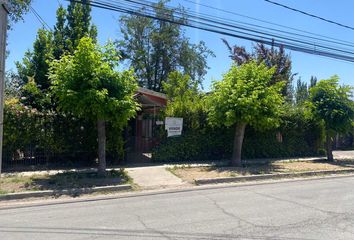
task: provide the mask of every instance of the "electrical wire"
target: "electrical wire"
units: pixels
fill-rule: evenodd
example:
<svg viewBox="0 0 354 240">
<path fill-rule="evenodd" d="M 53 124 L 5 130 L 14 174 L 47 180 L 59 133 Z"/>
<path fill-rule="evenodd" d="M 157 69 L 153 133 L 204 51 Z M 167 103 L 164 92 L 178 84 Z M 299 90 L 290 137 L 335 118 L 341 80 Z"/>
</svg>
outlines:
<svg viewBox="0 0 354 240">
<path fill-rule="evenodd" d="M 30 9 L 37 19 L 42 25 L 46 30 L 51 31 L 53 30 L 51 28 L 44 20 L 32 6 L 30 6 Z"/>
<path fill-rule="evenodd" d="M 287 6 L 283 4 L 278 3 L 270 0 L 263 0 L 271 4 L 279 6 L 287 9 L 293 11 L 306 15 L 310 17 L 318 19 L 335 25 L 352 30 L 354 30 L 354 27 L 349 26 L 335 21 L 318 16 L 304 11 Z"/>
<path fill-rule="evenodd" d="M 294 41 L 295 42 L 304 44 L 312 46 L 321 45 L 316 43 L 311 42 L 307 42 L 298 38 L 291 38 L 287 36 L 281 35 L 278 33 L 272 33 L 263 31 L 256 29 L 246 28 L 239 25 L 236 25 L 232 23 L 231 24 L 224 21 L 216 21 L 210 18 L 207 18 L 199 16 L 188 14 L 188 11 L 186 11 L 188 19 L 188 21 L 193 21 L 193 19 L 201 20 L 204 21 L 208 21 L 214 24 L 220 24 L 224 27 L 220 27 L 222 29 L 227 30 L 231 30 L 230 27 L 245 31 L 252 31 L 253 33 L 260 34 L 266 34 L 271 37 L 275 37 L 279 39 L 290 40 Z M 330 46 L 325 46 L 322 44 L 323 48 L 329 49 L 332 50 L 336 50 L 344 53 L 348 53 L 352 54 L 354 51 L 354 49 L 345 49 L 341 47 L 334 48 Z M 151 1 L 150 4 L 142 3 L 143 2 L 149 2 L 147 1 L 140 0 L 138 3 L 136 0 L 123 0 L 131 3 L 135 3 L 143 5 L 146 7 L 151 7 Z M 245 33 L 240 31 L 232 30 L 239 33 Z M 205 14 L 201 15 L 205 17 Z M 353 47 L 354 45 L 349 45 Z M 227 28 L 225 28 L 226 25 Z M 251 35 L 254 36 L 256 35 Z"/>
<path fill-rule="evenodd" d="M 139 12 L 133 11 L 129 9 L 126 8 L 122 10 L 125 13 L 139 15 L 144 17 L 148 17 L 159 20 L 168 22 L 182 25 L 197 28 L 203 30 L 207 30 L 226 35 L 242 38 L 247 40 L 256 41 L 264 43 L 268 45 L 272 45 L 283 46 L 289 49 L 294 50 L 300 50 L 307 53 L 311 53 L 319 55 L 326 56 L 334 57 L 340 59 L 347 59 L 351 61 L 353 61 L 353 59 L 348 57 L 349 56 L 341 55 L 331 52 L 323 52 L 316 50 L 316 47 L 320 48 L 322 46 L 316 46 L 313 48 L 304 48 L 300 49 L 299 46 L 289 44 L 288 42 L 274 43 L 274 39 L 273 41 L 268 40 L 256 39 L 245 36 L 242 36 L 228 33 L 220 31 L 218 31 L 214 29 L 199 27 L 191 24 L 187 25 L 185 23 L 181 24 L 180 22 L 174 22 L 169 19 L 158 18 L 154 16 L 143 14 Z M 121 12 L 122 12 L 121 5 L 117 6 L 115 6 L 109 3 L 101 1 L 94 1 L 94 2 L 103 4 L 104 7 L 109 8 L 112 10 L 117 10 Z M 112 7 L 116 7 L 116 9 L 112 9 Z M 132 1 L 124 0 L 130 2 Z M 203 24 L 206 25 L 208 24 Z"/>
<path fill-rule="evenodd" d="M 110 2 L 99 0 L 93 0 L 86 3 L 76 0 L 71 0 L 79 3 L 91 5 L 91 6 L 114 11 L 126 14 L 132 14 L 136 16 L 145 17 L 170 23 L 216 33 L 224 35 L 261 43 L 272 46 L 283 47 L 290 50 L 328 57 L 351 62 L 354 62 L 354 52 L 344 52 L 338 48 L 328 48 L 327 46 L 304 41 L 302 42 L 297 42 L 292 39 L 277 39 L 272 36 L 271 37 L 264 33 L 258 33 L 256 34 L 251 31 L 248 32 L 235 30 L 238 28 L 228 28 L 221 24 L 224 24 L 211 19 L 204 19 L 203 21 L 199 17 L 199 20 L 194 19 L 186 21 L 177 11 L 176 16 L 174 14 L 172 19 L 167 16 L 157 16 L 152 12 L 154 5 L 145 6 L 138 2 L 131 0 L 125 0 L 123 1 L 131 4 L 113 4 L 111 0 Z"/>
<path fill-rule="evenodd" d="M 253 24 L 250 24 L 246 25 L 247 28 L 245 29 L 245 25 L 240 25 L 233 22 L 231 22 L 235 28 L 241 29 L 248 31 L 259 32 L 257 33 L 267 34 L 271 36 L 283 39 L 290 39 L 288 38 L 290 37 L 286 35 L 291 35 L 291 36 L 295 35 L 297 37 L 292 37 L 293 40 L 298 41 L 302 41 L 301 37 L 306 37 L 311 39 L 312 40 L 308 43 L 312 46 L 316 46 L 323 45 L 323 43 L 317 43 L 315 40 L 328 43 L 328 42 L 338 44 L 340 44 L 335 47 L 339 49 L 352 53 L 353 49 L 344 48 L 341 46 L 347 46 L 354 47 L 353 43 L 351 44 L 346 44 L 342 42 L 328 40 L 324 39 L 316 38 L 309 36 L 300 35 L 295 33 L 285 32 L 280 30 L 280 31 L 276 29 L 271 29 L 274 31 L 269 32 L 263 30 L 264 28 L 263 26 L 255 25 L 257 26 L 256 30 L 255 28 L 250 28 L 249 26 Z M 141 0 L 138 3 L 145 6 L 151 6 L 152 2 Z M 230 27 L 230 20 L 226 19 L 229 22 L 225 23 L 225 21 L 221 22 L 220 21 L 217 23 L 222 23 L 225 27 L 225 25 L 229 27 Z M 195 15 L 193 15 L 187 14 L 188 19 L 195 18 Z M 120 0 L 123 1 L 133 2 L 137 3 L 137 1 L 131 0 Z M 212 17 L 211 15 L 201 14 L 197 14 L 199 15 Z M 198 20 L 202 19 L 198 16 Z M 144 4 L 140 2 L 142 2 L 147 2 Z M 178 11 L 178 8 L 174 10 Z M 209 20 L 204 18 L 203 20 Z M 279 34 L 279 32 L 281 33 L 283 34 Z"/>
<path fill-rule="evenodd" d="M 342 42 L 347 43 L 352 47 L 354 43 L 349 41 L 342 40 L 328 36 L 303 30 L 296 28 L 268 21 L 257 18 L 252 17 L 234 12 L 218 8 L 205 4 L 199 3 L 189 0 L 183 0 L 183 1 L 207 8 L 221 12 L 249 19 L 263 23 L 265 23 L 271 25 L 280 27 L 285 29 L 289 29 L 297 32 L 304 33 L 309 35 L 316 36 L 316 37 L 312 38 L 317 40 L 322 39 L 333 40 L 338 43 L 338 41 Z M 303 35 L 299 34 L 299 36 L 305 36 L 307 35 Z M 264 28 L 266 27 L 264 26 L 260 26 Z M 315 38 L 317 37 L 321 37 L 322 38 Z M 250 24 L 248 25 L 252 25 L 254 24 Z M 280 31 L 282 30 L 277 30 Z"/>
<path fill-rule="evenodd" d="M 288 39 L 289 41 L 289 38 L 285 37 L 282 35 L 277 34 L 275 35 L 268 32 L 260 32 L 253 29 L 247 28 L 248 29 L 243 28 L 238 25 L 237 26 L 231 26 L 233 27 L 238 27 L 239 29 L 248 30 L 253 30 L 253 32 L 260 33 L 266 33 L 271 36 L 276 37 L 283 39 Z M 122 0 L 132 3 L 139 3 L 140 5 L 149 6 L 151 7 L 152 2 L 141 0 L 139 2 L 132 0 Z M 294 40 L 301 43 L 307 44 L 311 46 L 318 47 L 320 47 L 320 44 L 318 44 L 315 42 L 310 42 L 310 43 L 302 41 L 297 38 L 298 39 L 293 38 L 292 40 Z M 353 49 L 346 49 L 346 51 L 341 50 L 339 50 L 344 48 L 340 47 L 337 46 L 337 48 L 325 47 L 326 48 L 334 50 L 337 50 L 342 52 L 346 52 L 351 54 L 353 53 Z M 196 16 L 192 16 L 189 14 L 187 14 L 188 19 L 195 17 Z M 224 21 L 223 25 L 230 27 L 231 25 L 227 24 L 226 25 Z M 335 42 L 335 43 L 343 45 L 343 43 L 339 42 Z M 146 4 L 141 3 L 141 2 L 145 2 L 149 3 L 148 5 Z M 352 47 L 354 46 L 352 45 L 347 45 Z M 320 39 L 323 41 L 326 41 L 322 39 Z M 197 18 L 200 19 L 200 18 L 201 17 Z"/>
</svg>

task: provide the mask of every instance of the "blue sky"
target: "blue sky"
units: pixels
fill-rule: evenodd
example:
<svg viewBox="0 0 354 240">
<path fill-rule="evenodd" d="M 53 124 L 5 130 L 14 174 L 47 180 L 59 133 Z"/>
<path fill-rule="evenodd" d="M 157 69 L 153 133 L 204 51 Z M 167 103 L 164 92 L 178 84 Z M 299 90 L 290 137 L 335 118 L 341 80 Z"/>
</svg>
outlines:
<svg viewBox="0 0 354 240">
<path fill-rule="evenodd" d="M 276 23 L 348 41 L 354 42 L 354 31 L 337 26 L 294 12 L 270 4 L 262 0 L 194 0 L 195 2 L 212 6 L 218 8 Z M 294 52 L 290 52 L 293 63 L 293 72 L 298 74 L 303 80 L 308 81 L 312 75 L 316 76 L 320 79 L 324 79 L 336 74 L 340 76 L 341 82 L 345 84 L 354 85 L 354 63 L 349 63 L 318 56 Z M 205 41 L 207 46 L 215 53 L 216 57 L 208 59 L 208 64 L 210 68 L 205 78 L 204 84 L 205 90 L 208 90 L 212 81 L 222 79 L 222 74 L 227 71 L 231 64 L 226 47 L 221 41 L 221 38 L 226 38 L 230 44 L 236 44 L 244 46 L 249 49 L 253 43 L 251 42 L 193 29 L 186 29 L 186 33 L 192 42 Z M 280 3 L 294 7 L 347 25 L 354 26 L 352 16 L 352 12 L 354 8 L 354 1 L 350 0 L 332 1 L 334 0 L 274 0 Z M 8 43 L 8 49 L 10 53 L 6 63 L 6 69 L 15 69 L 14 62 L 21 60 L 26 50 L 31 48 L 38 29 L 42 26 L 30 11 L 25 17 L 23 22 L 17 23 L 9 34 Z M 100 43 L 104 43 L 109 39 L 121 39 L 118 20 L 120 16 L 118 13 L 94 8 L 92 12 L 93 23 L 98 26 L 98 36 Z M 33 7 L 50 26 L 55 25 L 55 13 L 59 3 L 68 4 L 63 0 L 33 0 Z M 261 23 L 244 18 L 196 5 L 183 0 L 172 0 L 171 5 L 181 4 L 188 9 L 204 13 L 245 22 L 260 24 Z"/>
</svg>

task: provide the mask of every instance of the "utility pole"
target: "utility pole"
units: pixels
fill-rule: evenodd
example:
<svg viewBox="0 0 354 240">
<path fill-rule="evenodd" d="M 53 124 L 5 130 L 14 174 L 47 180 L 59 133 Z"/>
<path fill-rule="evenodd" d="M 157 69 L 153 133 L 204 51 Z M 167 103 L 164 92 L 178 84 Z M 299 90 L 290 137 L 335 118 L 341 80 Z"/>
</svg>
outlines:
<svg viewBox="0 0 354 240">
<path fill-rule="evenodd" d="M 7 0 L 0 0 L 0 176 L 1 178 L 2 162 L 2 156 L 3 134 L 3 120 L 4 102 L 4 98 L 5 78 L 5 64 L 6 46 L 6 42 L 7 20 L 8 11 L 7 6 Z"/>
</svg>

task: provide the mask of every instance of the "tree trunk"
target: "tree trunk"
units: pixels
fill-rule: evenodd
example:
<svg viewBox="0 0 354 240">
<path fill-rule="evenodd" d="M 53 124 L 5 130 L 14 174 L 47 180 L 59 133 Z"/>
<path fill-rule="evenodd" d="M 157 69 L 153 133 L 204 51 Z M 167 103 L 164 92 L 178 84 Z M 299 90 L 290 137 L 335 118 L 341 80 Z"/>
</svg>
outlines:
<svg viewBox="0 0 354 240">
<path fill-rule="evenodd" d="M 233 152 L 231 161 L 231 165 L 234 166 L 241 166 L 241 157 L 242 147 L 244 136 L 245 129 L 246 125 L 245 123 L 238 123 L 240 124 L 236 124 L 235 131 L 234 141 L 233 148 Z"/>
<path fill-rule="evenodd" d="M 327 160 L 330 161 L 334 161 L 332 150 L 332 141 L 331 137 L 329 133 L 326 133 L 326 144 Z"/>
<path fill-rule="evenodd" d="M 101 176 L 105 176 L 106 172 L 106 155 L 105 151 L 106 145 L 106 140 L 105 125 L 105 121 L 103 120 L 98 120 L 97 122 L 98 140 L 98 164 L 99 162 L 98 170 L 98 174 Z"/>
</svg>

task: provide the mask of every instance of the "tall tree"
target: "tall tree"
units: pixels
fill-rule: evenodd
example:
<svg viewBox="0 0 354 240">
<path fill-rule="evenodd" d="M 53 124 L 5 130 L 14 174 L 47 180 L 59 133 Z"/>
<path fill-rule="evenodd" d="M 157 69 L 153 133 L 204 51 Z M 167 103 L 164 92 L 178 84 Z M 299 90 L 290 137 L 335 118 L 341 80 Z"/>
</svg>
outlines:
<svg viewBox="0 0 354 240">
<path fill-rule="evenodd" d="M 307 83 L 302 81 L 300 77 L 297 82 L 296 88 L 295 97 L 296 104 L 300 105 L 304 103 L 304 102 L 308 100 L 309 95 Z"/>
<path fill-rule="evenodd" d="M 91 8 L 89 4 L 86 4 L 91 0 L 81 0 L 81 2 L 75 1 L 70 1 L 67 10 L 61 5 L 57 10 L 56 15 L 56 23 L 54 27 L 54 40 L 53 38 L 54 45 L 53 54 L 55 59 L 59 59 L 65 52 L 73 53 L 77 46 L 81 38 L 86 36 L 91 37 L 95 42 L 97 35 L 97 30 L 96 26 L 92 24 L 91 20 Z"/>
<path fill-rule="evenodd" d="M 205 59 L 213 54 L 202 41 L 197 44 L 191 44 L 180 25 L 158 19 L 165 19 L 182 23 L 188 21 L 184 16 L 183 18 L 175 17 L 176 12 L 183 14 L 183 9 L 166 7 L 166 1 L 160 1 L 153 7 L 156 18 L 156 20 L 139 16 L 129 15 L 123 16 L 120 21 L 123 40 L 119 44 L 124 56 L 135 70 L 141 86 L 157 91 L 162 91 L 162 83 L 165 82 L 170 73 L 177 70 L 185 74 L 189 75 L 194 82 L 201 83 L 208 67 Z"/>
<path fill-rule="evenodd" d="M 77 48 L 73 55 L 66 55 L 59 60 L 53 62 L 51 66 L 50 77 L 53 82 L 53 90 L 59 102 L 59 108 L 64 111 L 77 116 L 92 120 L 97 123 L 98 137 L 98 145 L 99 173 L 104 176 L 106 167 L 105 150 L 106 141 L 105 126 L 107 121 L 117 124 L 121 127 L 125 125 L 130 118 L 134 116 L 138 106 L 134 99 L 137 84 L 132 71 L 128 71 L 118 72 L 114 70 L 118 65 L 118 60 L 112 49 L 112 44 L 103 49 L 93 43 L 91 38 L 85 37 L 81 39 Z"/>
<path fill-rule="evenodd" d="M 241 154 L 244 135 L 247 124 L 261 130 L 277 126 L 279 123 L 279 119 L 282 105 L 284 100 L 280 90 L 284 87 L 284 82 L 278 82 L 274 84 L 270 84 L 275 70 L 274 68 L 269 69 L 264 63 L 259 64 L 255 61 L 250 61 L 239 66 L 233 65 L 227 74 L 225 74 L 223 80 L 219 82 L 215 82 L 212 87 L 212 92 L 208 97 L 209 119 L 212 124 L 220 125 L 224 125 L 229 127 L 234 126 L 235 130 L 233 152 L 231 162 L 233 166 L 240 166 L 241 162 Z"/>
<path fill-rule="evenodd" d="M 91 10 L 90 5 L 84 4 L 86 0 L 82 0 L 82 4 L 72 0 L 68 6 L 68 10 L 66 11 L 63 6 L 58 7 L 56 15 L 57 17 L 53 33 L 43 29 L 38 30 L 37 37 L 33 45 L 33 51 L 27 51 L 22 61 L 16 63 L 18 73 L 22 83 L 22 102 L 38 109 L 41 110 L 49 108 L 52 109 L 50 105 L 49 87 L 52 85 L 48 78 L 49 72 L 49 62 L 53 59 L 59 59 L 66 53 L 73 53 L 80 39 L 85 36 L 89 36 L 96 40 L 97 31 L 95 26 L 91 24 L 91 18 L 90 14 Z M 46 106 L 39 106 L 40 103 Z"/>
<path fill-rule="evenodd" d="M 50 85 L 50 82 L 48 78 L 49 61 L 52 59 L 52 51 L 53 47 L 52 42 L 52 33 L 44 29 L 39 29 L 37 33 L 36 39 L 33 45 L 33 51 L 26 51 L 24 59 L 23 57 L 22 63 L 16 62 L 19 77 L 24 87 L 24 91 L 22 93 L 23 103 L 30 105 L 38 109 L 41 109 L 45 106 L 40 106 L 35 103 L 44 102 L 40 99 L 34 100 L 34 98 L 45 95 Z M 44 94 L 37 95 L 38 92 L 43 92 Z M 25 85 L 30 84 L 27 86 Z"/>
<path fill-rule="evenodd" d="M 255 60 L 259 63 L 263 62 L 270 68 L 274 67 L 275 71 L 269 84 L 274 84 L 278 82 L 285 82 L 282 91 L 283 96 L 286 96 L 289 101 L 293 98 L 292 93 L 292 83 L 293 79 L 296 74 L 293 74 L 291 70 L 292 68 L 292 64 L 290 55 L 286 53 L 284 47 L 276 48 L 273 46 L 267 48 L 264 44 L 258 43 L 255 45 L 252 52 L 248 52 L 245 48 L 237 45 L 232 46 L 224 39 L 222 39 L 224 43 L 227 47 L 230 53 L 230 58 L 238 65 L 249 62 Z"/>
<path fill-rule="evenodd" d="M 69 50 L 72 54 L 78 45 L 81 38 L 87 36 L 91 37 L 95 42 L 97 35 L 97 29 L 95 25 L 91 24 L 91 6 L 88 4 L 91 0 L 82 0 L 79 2 L 71 0 L 69 5 L 68 5 L 66 18 L 67 16 L 66 37 L 67 35 L 66 42 L 67 50 Z"/>
<path fill-rule="evenodd" d="M 338 133 L 345 133 L 350 131 L 353 123 L 354 113 L 352 97 L 352 87 L 348 86 L 339 86 L 339 76 L 333 76 L 329 79 L 319 81 L 315 86 L 310 89 L 310 106 L 315 117 L 324 123 L 326 134 L 326 144 L 327 158 L 329 161 L 333 161 L 332 145 L 334 136 Z"/>
<path fill-rule="evenodd" d="M 59 59 L 64 53 L 67 48 L 66 43 L 66 37 L 67 39 L 66 32 L 66 21 L 67 13 L 65 9 L 62 5 L 60 5 L 56 13 L 56 23 L 54 27 L 53 38 L 53 55 L 55 59 Z"/>
<path fill-rule="evenodd" d="M 310 83 L 309 88 L 314 87 L 317 83 L 317 77 L 313 76 L 311 76 L 310 81 Z"/>
</svg>

